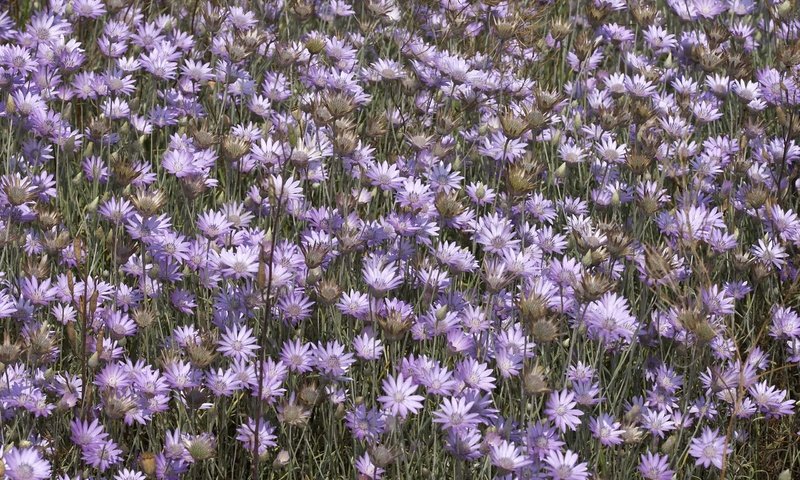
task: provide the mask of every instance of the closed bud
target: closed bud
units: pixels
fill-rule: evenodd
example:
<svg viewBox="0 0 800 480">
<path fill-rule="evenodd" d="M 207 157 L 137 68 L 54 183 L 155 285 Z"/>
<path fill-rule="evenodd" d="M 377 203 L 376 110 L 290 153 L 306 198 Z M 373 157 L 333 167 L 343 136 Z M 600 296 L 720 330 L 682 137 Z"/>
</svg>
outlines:
<svg viewBox="0 0 800 480">
<path fill-rule="evenodd" d="M 283 449 L 279 451 L 272 465 L 276 469 L 284 467 L 290 463 L 291 457 L 290 453 L 287 450 Z"/>
<path fill-rule="evenodd" d="M 155 455 L 151 452 L 143 452 L 139 457 L 139 465 L 142 471 L 146 476 L 150 478 L 155 476 L 156 470 L 156 459 Z"/>
</svg>

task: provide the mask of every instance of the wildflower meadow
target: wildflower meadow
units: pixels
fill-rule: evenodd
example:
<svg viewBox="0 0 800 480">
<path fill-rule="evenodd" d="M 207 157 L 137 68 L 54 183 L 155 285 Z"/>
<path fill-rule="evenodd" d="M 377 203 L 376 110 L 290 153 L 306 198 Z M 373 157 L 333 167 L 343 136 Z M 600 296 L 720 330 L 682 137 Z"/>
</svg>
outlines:
<svg viewBox="0 0 800 480">
<path fill-rule="evenodd" d="M 346 479 L 567 480 L 800 479 L 800 209 L 800 1 L 790 0 L 0 0 L 0 480 Z"/>
</svg>

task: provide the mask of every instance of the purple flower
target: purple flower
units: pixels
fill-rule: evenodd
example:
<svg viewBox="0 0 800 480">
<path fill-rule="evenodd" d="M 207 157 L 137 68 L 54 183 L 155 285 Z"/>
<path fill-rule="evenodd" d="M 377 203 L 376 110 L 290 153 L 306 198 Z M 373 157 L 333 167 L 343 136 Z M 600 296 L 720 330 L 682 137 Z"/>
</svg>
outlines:
<svg viewBox="0 0 800 480">
<path fill-rule="evenodd" d="M 649 451 L 640 456 L 640 463 L 638 469 L 643 478 L 650 480 L 671 480 L 675 472 L 669 468 L 669 459 L 667 455 L 654 454 Z"/>
<path fill-rule="evenodd" d="M 268 448 L 278 445 L 275 441 L 277 438 L 273 433 L 275 429 L 265 418 L 258 424 L 258 442 L 257 453 L 260 457 L 265 454 Z M 243 443 L 248 452 L 252 452 L 256 444 L 256 421 L 249 417 L 245 423 L 238 427 L 236 439 Z"/>
<path fill-rule="evenodd" d="M 219 341 L 219 346 L 218 351 L 227 357 L 235 359 L 248 359 L 254 356 L 256 351 L 260 348 L 257 344 L 257 340 L 253 335 L 253 330 L 245 325 L 234 325 L 227 329 Z"/>
<path fill-rule="evenodd" d="M 577 404 L 574 400 L 574 394 L 565 389 L 559 392 L 557 391 L 552 392 L 549 397 L 544 412 L 553 423 L 564 433 L 568 429 L 574 431 L 581 422 L 579 417 L 583 415 L 582 411 L 575 408 Z"/>
<path fill-rule="evenodd" d="M 371 442 L 379 438 L 383 433 L 385 429 L 385 419 L 383 414 L 374 408 L 368 409 L 361 403 L 345 415 L 345 423 L 355 439 Z"/>
<path fill-rule="evenodd" d="M 547 470 L 552 479 L 557 480 L 585 480 L 590 477 L 587 468 L 587 462 L 578 463 L 579 459 L 577 454 L 568 449 L 565 453 L 558 449 L 550 452 L 544 460 L 547 465 Z"/>
<path fill-rule="evenodd" d="M 589 427 L 594 437 L 598 439 L 602 445 L 609 446 L 620 445 L 623 441 L 622 434 L 624 433 L 619 422 L 614 421 L 613 417 L 607 414 L 603 414 L 598 417 L 591 418 L 589 422 Z"/>
<path fill-rule="evenodd" d="M 433 412 L 433 423 L 441 424 L 442 430 L 457 429 L 471 429 L 476 427 L 480 422 L 480 415 L 470 412 L 475 403 L 466 401 L 464 397 L 457 398 L 451 397 L 443 400 L 438 410 Z"/>
<path fill-rule="evenodd" d="M 517 447 L 514 443 L 507 440 L 502 440 L 499 444 L 491 446 L 489 454 L 492 464 L 497 467 L 510 472 L 513 472 L 532 463 L 530 459 L 526 457 L 519 447 Z"/>
<path fill-rule="evenodd" d="M 597 339 L 607 347 L 618 342 L 630 343 L 638 328 L 638 321 L 631 315 L 627 300 L 609 291 L 599 299 L 588 306 L 584 319 L 590 336 Z"/>
<path fill-rule="evenodd" d="M 732 453 L 733 449 L 730 445 L 731 441 L 726 441 L 726 437 L 718 435 L 718 430 L 705 427 L 699 437 L 692 438 L 689 449 L 689 454 L 696 459 L 696 465 L 700 465 L 706 468 L 713 465 L 720 470 L 722 467 L 724 457 L 728 454 Z"/>
<path fill-rule="evenodd" d="M 410 378 L 405 378 L 401 372 L 395 377 L 389 377 L 382 382 L 384 396 L 379 396 L 377 400 L 382 404 L 383 408 L 393 415 L 405 418 L 409 413 L 414 414 L 418 412 L 422 407 L 422 401 L 424 401 L 424 397 L 414 394 L 418 387 Z"/>
<path fill-rule="evenodd" d="M 2 459 L 5 465 L 5 474 L 9 480 L 44 480 L 50 478 L 51 472 L 51 467 L 49 463 L 41 457 L 37 450 L 33 448 L 21 448 L 13 447 L 7 451 Z"/>
</svg>

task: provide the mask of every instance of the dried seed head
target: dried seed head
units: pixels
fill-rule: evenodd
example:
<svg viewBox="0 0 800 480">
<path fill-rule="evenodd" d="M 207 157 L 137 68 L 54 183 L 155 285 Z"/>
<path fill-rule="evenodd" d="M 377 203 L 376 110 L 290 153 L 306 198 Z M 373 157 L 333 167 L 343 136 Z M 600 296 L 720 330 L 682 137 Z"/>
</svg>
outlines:
<svg viewBox="0 0 800 480">
<path fill-rule="evenodd" d="M 378 324 L 383 332 L 387 340 L 392 341 L 400 340 L 412 326 L 412 322 L 410 318 L 404 315 L 400 312 L 391 311 L 385 316 L 378 317 Z"/>
<path fill-rule="evenodd" d="M 205 179 L 200 176 L 193 176 L 189 177 L 180 178 L 180 183 L 183 193 L 189 201 L 193 201 L 202 195 L 209 188 L 206 184 Z"/>
<path fill-rule="evenodd" d="M 193 132 L 193 138 L 197 146 L 202 149 L 207 149 L 212 147 L 216 145 L 218 141 L 217 136 L 204 127 Z"/>
<path fill-rule="evenodd" d="M 13 206 L 18 206 L 34 200 L 36 197 L 36 188 L 28 177 L 23 177 L 18 173 L 7 175 L 3 175 L 1 184 L 3 193 L 4 193 L 9 204 Z"/>
<path fill-rule="evenodd" d="M 550 389 L 547 382 L 547 376 L 544 370 L 545 369 L 536 363 L 528 372 L 526 372 L 523 378 L 523 387 L 526 393 L 532 395 L 538 395 L 548 393 Z"/>
<path fill-rule="evenodd" d="M 277 469 L 282 468 L 289 464 L 291 459 L 291 455 L 289 451 L 283 449 L 278 452 L 275 459 L 272 464 L 273 468 Z"/>
<path fill-rule="evenodd" d="M 143 452 L 139 457 L 139 465 L 143 473 L 149 478 L 155 477 L 156 471 L 156 456 L 151 452 Z"/>
<path fill-rule="evenodd" d="M 552 342 L 558 339 L 560 333 L 558 325 L 552 320 L 546 318 L 542 318 L 531 323 L 530 330 L 531 336 L 537 344 L 544 344 Z"/>
<path fill-rule="evenodd" d="M 325 278 L 320 281 L 316 288 L 318 302 L 323 305 L 333 305 L 339 298 L 341 294 L 341 290 L 337 282 L 333 279 L 329 279 Z"/>
<path fill-rule="evenodd" d="M 43 234 L 43 239 L 42 243 L 45 249 L 48 253 L 53 254 L 60 252 L 69 245 L 71 240 L 68 232 L 54 227 Z"/>
<path fill-rule="evenodd" d="M 243 139 L 232 135 L 228 135 L 223 139 L 222 146 L 222 151 L 225 158 L 230 161 L 235 161 L 240 159 L 250 151 L 250 144 Z"/>
<path fill-rule="evenodd" d="M 370 457 L 373 463 L 378 467 L 384 469 L 395 462 L 399 457 L 399 455 L 396 448 L 383 445 L 375 445 L 370 450 Z"/>
<path fill-rule="evenodd" d="M 203 461 L 213 458 L 216 453 L 216 441 L 213 436 L 207 433 L 203 433 L 199 435 L 187 436 L 183 440 L 183 445 L 188 453 L 195 462 Z"/>
<path fill-rule="evenodd" d="M 508 20 L 504 18 L 495 20 L 494 29 L 496 33 L 498 38 L 503 41 L 507 40 L 513 37 L 517 30 L 517 26 L 516 22 Z"/>
<path fill-rule="evenodd" d="M 305 43 L 306 48 L 310 54 L 315 55 L 323 51 L 327 43 L 325 38 L 320 35 L 313 35 L 308 38 Z"/>
<path fill-rule="evenodd" d="M 635 425 L 624 425 L 622 428 L 623 432 L 621 436 L 626 444 L 636 444 L 641 442 L 644 437 L 644 435 L 641 429 Z"/>
<path fill-rule="evenodd" d="M 131 201 L 136 209 L 143 215 L 148 216 L 154 215 L 163 208 L 167 201 L 166 195 L 161 190 L 148 190 L 140 189 L 131 197 Z"/>
<path fill-rule="evenodd" d="M 323 98 L 322 103 L 333 118 L 338 119 L 343 117 L 355 111 L 356 105 L 352 97 L 343 93 L 337 92 L 328 92 Z"/>
<path fill-rule="evenodd" d="M 306 383 L 300 390 L 299 396 L 301 401 L 308 406 L 312 407 L 318 404 L 322 400 L 322 396 L 319 388 L 316 383 Z"/>
<path fill-rule="evenodd" d="M 429 148 L 433 141 L 433 136 L 429 135 L 419 134 L 408 134 L 405 139 L 412 148 L 417 151 L 421 151 Z"/>
<path fill-rule="evenodd" d="M 334 151 L 337 155 L 346 156 L 354 152 L 358 144 L 358 138 L 354 131 L 339 131 L 333 139 L 333 147 Z"/>
<path fill-rule="evenodd" d="M 15 363 L 18 359 L 21 352 L 21 348 L 17 344 L 16 342 L 12 343 L 11 344 L 10 339 L 8 336 L 8 332 L 6 332 L 5 338 L 3 342 L 0 346 L 0 363 L 6 364 L 6 365 Z"/>
<path fill-rule="evenodd" d="M 576 295 L 580 298 L 582 302 L 590 302 L 598 299 L 604 294 L 613 288 L 613 283 L 605 274 L 599 273 L 586 273 L 581 278 L 576 291 Z"/>
<path fill-rule="evenodd" d="M 550 32 L 553 38 L 557 40 L 561 40 L 567 37 L 572 31 L 573 27 L 573 23 L 566 19 L 558 16 L 550 26 Z"/>
<path fill-rule="evenodd" d="M 365 135 L 370 138 L 378 138 L 383 136 L 387 133 L 388 129 L 387 120 L 385 115 L 380 114 L 376 114 L 369 117 L 365 127 Z"/>
<path fill-rule="evenodd" d="M 111 167 L 112 177 L 118 186 L 129 186 L 132 180 L 139 176 L 140 173 L 131 163 L 117 155 L 112 155 L 110 163 Z"/>
<path fill-rule="evenodd" d="M 436 198 L 434 204 L 442 219 L 451 219 L 463 213 L 465 209 L 464 205 L 460 202 L 458 194 L 454 192 L 449 194 L 443 193 L 439 193 Z"/>
<path fill-rule="evenodd" d="M 216 353 L 214 349 L 207 346 L 202 343 L 198 344 L 191 344 L 187 346 L 186 350 L 192 364 L 198 368 L 206 368 L 211 364 L 216 357 Z"/>
<path fill-rule="evenodd" d="M 535 185 L 532 176 L 524 166 L 515 163 L 508 167 L 507 176 L 507 184 L 511 195 L 515 197 L 522 197 L 533 191 Z"/>
<path fill-rule="evenodd" d="M 110 418 L 116 420 L 122 420 L 128 413 L 136 408 L 136 403 L 130 396 L 121 396 L 114 392 L 106 392 L 103 403 L 104 407 L 104 413 Z"/>
<path fill-rule="evenodd" d="M 310 418 L 311 412 L 302 405 L 297 403 L 293 397 L 283 402 L 277 408 L 277 417 L 279 422 L 285 425 L 303 428 L 307 426 Z"/>
<path fill-rule="evenodd" d="M 313 17 L 315 13 L 315 8 L 314 3 L 303 0 L 297 0 L 293 5 L 291 10 L 294 15 L 298 17 L 301 22 L 305 22 Z"/>
<path fill-rule="evenodd" d="M 508 110 L 498 119 L 505 135 L 512 140 L 520 138 L 528 129 L 529 125 L 524 119 L 518 116 L 513 111 Z"/>
</svg>

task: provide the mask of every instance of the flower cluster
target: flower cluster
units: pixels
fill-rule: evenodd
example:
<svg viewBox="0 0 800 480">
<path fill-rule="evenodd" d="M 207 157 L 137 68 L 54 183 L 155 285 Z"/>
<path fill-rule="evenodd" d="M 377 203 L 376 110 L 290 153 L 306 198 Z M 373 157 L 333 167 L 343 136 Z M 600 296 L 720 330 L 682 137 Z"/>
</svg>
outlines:
<svg viewBox="0 0 800 480">
<path fill-rule="evenodd" d="M 400 478 L 584 479 L 727 475 L 797 471 L 795 401 L 800 391 L 800 217 L 800 9 L 794 0 L 639 0 L 402 2 L 394 0 L 206 1 L 52 0 L 0 8 L 0 313 L 0 478 L 19 480 L 242 478 Z"/>
</svg>

